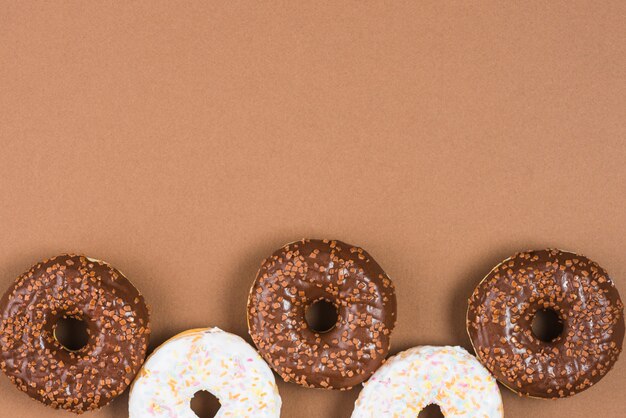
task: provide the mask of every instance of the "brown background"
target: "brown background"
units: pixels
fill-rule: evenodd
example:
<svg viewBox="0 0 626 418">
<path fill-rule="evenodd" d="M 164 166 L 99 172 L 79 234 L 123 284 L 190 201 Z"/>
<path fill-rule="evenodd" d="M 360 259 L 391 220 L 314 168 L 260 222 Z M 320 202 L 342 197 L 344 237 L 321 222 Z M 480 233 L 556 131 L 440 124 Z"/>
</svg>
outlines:
<svg viewBox="0 0 626 418">
<path fill-rule="evenodd" d="M 0 13 L 0 285 L 4 289 L 36 260 L 70 250 L 106 260 L 126 273 L 153 306 L 153 347 L 186 328 L 215 326 L 246 336 L 245 308 L 247 292 L 262 259 L 284 243 L 304 236 L 337 238 L 367 248 L 394 279 L 398 291 L 399 321 L 392 339 L 394 353 L 417 344 L 470 344 L 463 327 L 467 296 L 491 266 L 518 250 L 554 246 L 584 253 L 607 268 L 626 297 L 626 125 L 626 2 L 453 3 L 445 7 L 437 2 L 234 2 L 62 2 L 39 3 L 2 1 Z M 626 358 L 597 386 L 573 398 L 557 402 L 522 399 L 503 389 L 506 417 L 626 417 Z M 308 390 L 280 383 L 284 417 L 349 417 L 357 393 Z M 0 378 L 0 417 L 68 417 L 67 413 L 48 410 L 16 391 L 5 377 Z M 91 417 L 126 417 L 127 394 Z"/>
</svg>

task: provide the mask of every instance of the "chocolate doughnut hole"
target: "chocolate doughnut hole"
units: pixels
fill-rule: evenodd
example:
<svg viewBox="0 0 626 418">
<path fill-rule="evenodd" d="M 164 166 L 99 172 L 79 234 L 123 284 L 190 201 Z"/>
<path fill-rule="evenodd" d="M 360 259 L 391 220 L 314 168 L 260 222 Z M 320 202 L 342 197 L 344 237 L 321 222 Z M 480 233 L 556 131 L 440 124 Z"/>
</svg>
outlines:
<svg viewBox="0 0 626 418">
<path fill-rule="evenodd" d="M 336 326 L 338 319 L 337 307 L 332 302 L 322 299 L 314 302 L 306 308 L 305 315 L 305 319 L 309 327 L 314 331 L 318 333 L 323 333 L 331 331 Z"/>
<path fill-rule="evenodd" d="M 73 317 L 61 317 L 54 326 L 54 338 L 62 345 L 65 350 L 73 352 L 78 351 L 85 347 L 89 343 L 88 323 L 82 319 Z"/>
<path fill-rule="evenodd" d="M 531 326 L 532 331 L 535 337 L 544 342 L 550 343 L 557 339 L 563 333 L 564 325 L 559 315 L 554 309 L 540 309 L 536 312 L 532 321 Z"/>
</svg>

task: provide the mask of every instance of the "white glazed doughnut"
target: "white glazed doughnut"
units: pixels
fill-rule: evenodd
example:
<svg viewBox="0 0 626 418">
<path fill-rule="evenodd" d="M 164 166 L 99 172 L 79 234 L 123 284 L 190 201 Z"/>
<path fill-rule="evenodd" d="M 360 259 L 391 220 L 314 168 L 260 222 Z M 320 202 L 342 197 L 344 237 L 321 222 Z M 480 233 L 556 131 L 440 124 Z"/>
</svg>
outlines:
<svg viewBox="0 0 626 418">
<path fill-rule="evenodd" d="M 210 392 L 220 401 L 221 406 L 216 417 L 248 417 L 277 418 L 280 414 L 281 401 L 274 377 L 269 367 L 252 347 L 241 338 L 216 328 L 188 330 L 173 337 L 157 348 L 144 364 L 131 388 L 129 403 L 129 418 L 198 418 L 190 406 L 190 401 L 196 392 L 203 390 Z"/>
<path fill-rule="evenodd" d="M 476 358 L 460 347 L 446 347 L 420 346 L 409 349 L 390 358 L 374 374 L 366 383 L 356 402 L 352 418 L 416 417 L 423 408 L 430 404 L 437 404 L 446 418 L 503 418 L 503 408 L 500 393 L 495 380 Z"/>
</svg>

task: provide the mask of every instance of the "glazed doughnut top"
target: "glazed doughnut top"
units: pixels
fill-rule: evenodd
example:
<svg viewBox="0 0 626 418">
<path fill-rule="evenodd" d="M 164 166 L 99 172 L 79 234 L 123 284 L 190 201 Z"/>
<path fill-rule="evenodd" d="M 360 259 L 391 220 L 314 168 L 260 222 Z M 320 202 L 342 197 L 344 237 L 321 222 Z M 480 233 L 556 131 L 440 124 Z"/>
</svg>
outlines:
<svg viewBox="0 0 626 418">
<path fill-rule="evenodd" d="M 217 328 L 205 328 L 185 331 L 171 338 L 156 349 L 148 358 L 132 385 L 129 400 L 129 418 L 197 418 L 197 414 L 190 408 L 190 401 L 198 391 L 206 390 L 218 398 L 221 406 L 214 418 L 276 418 L 280 417 L 281 401 L 272 371 L 255 350 L 239 336 L 225 332 Z"/>
<path fill-rule="evenodd" d="M 122 392 L 131 382 L 144 360 L 149 336 L 148 309 L 142 296 L 121 273 L 104 262 L 77 255 L 62 255 L 37 264 L 17 279 L 0 300 L 0 365 L 12 382 L 31 397 L 55 408 L 62 408 L 78 413 L 96 409 L 106 404 Z M 55 337 L 55 325 L 64 316 L 86 321 L 88 337 L 87 345 L 76 351 L 66 349 Z"/>
<path fill-rule="evenodd" d="M 390 334 L 396 322 L 396 299 L 392 282 L 372 257 L 361 248 L 338 241 L 308 239 L 287 244 L 263 262 L 249 296 L 248 307 L 248 323 L 251 337 L 265 360 L 287 381 L 291 381 L 307 387 L 334 389 L 348 389 L 368 378 L 380 365 L 388 353 L 390 342 Z M 304 316 L 306 308 L 320 299 L 335 304 L 338 318 L 334 327 L 326 332 L 317 332 L 308 326 Z"/>
<path fill-rule="evenodd" d="M 605 270 L 596 263 L 583 256 L 558 250 L 551 249 L 518 253 L 495 267 L 476 288 L 470 299 L 467 317 L 467 329 L 477 355 L 486 367 L 505 385 L 521 394 L 535 397 L 556 398 L 571 396 L 598 382 L 613 366 L 621 351 L 624 334 L 624 318 L 623 305 L 615 286 Z M 553 310 L 564 324 L 561 334 L 551 341 L 542 341 L 532 332 L 532 322 L 538 310 Z"/>
<path fill-rule="evenodd" d="M 352 418 L 384 418 L 417 417 L 422 409 L 430 404 L 438 405 L 446 418 L 503 418 L 503 406 L 499 390 L 495 379 L 478 360 L 461 347 L 418 346 L 409 349 L 389 358 L 365 384 L 355 404 Z"/>
</svg>

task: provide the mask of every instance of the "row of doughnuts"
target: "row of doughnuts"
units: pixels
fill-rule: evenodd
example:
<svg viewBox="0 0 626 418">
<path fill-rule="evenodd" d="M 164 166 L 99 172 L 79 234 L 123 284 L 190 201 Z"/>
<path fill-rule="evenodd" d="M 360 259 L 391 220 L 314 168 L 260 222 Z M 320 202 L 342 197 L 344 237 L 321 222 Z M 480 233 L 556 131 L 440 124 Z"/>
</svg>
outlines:
<svg viewBox="0 0 626 418">
<path fill-rule="evenodd" d="M 603 268 L 583 256 L 554 249 L 519 253 L 499 264 L 481 281 L 468 301 L 467 330 L 477 358 L 458 347 L 415 347 L 388 359 L 390 337 L 397 319 L 394 283 L 365 250 L 339 241 L 323 240 L 302 240 L 285 245 L 263 261 L 249 294 L 247 311 L 249 332 L 258 352 L 239 337 L 214 329 L 190 330 L 165 342 L 144 362 L 150 330 L 148 309 L 142 296 L 120 272 L 102 261 L 68 254 L 38 263 L 18 278 L 0 300 L 0 367 L 20 390 L 48 405 L 78 413 L 101 408 L 126 389 L 134 378 L 129 405 L 130 417 L 195 417 L 188 403 L 195 393 L 206 389 L 222 403 L 218 416 L 279 416 L 281 401 L 269 365 L 284 379 L 306 387 L 346 390 L 365 382 L 352 417 L 385 416 L 415 416 L 426 405 L 436 402 L 447 417 L 502 417 L 502 402 L 494 378 L 521 395 L 545 398 L 569 397 L 597 383 L 612 368 L 621 351 L 624 334 L 623 304 L 611 279 Z M 67 349 L 56 337 L 57 324 L 61 318 L 77 318 L 87 323 L 88 342 L 79 350 Z M 544 310 L 556 314 L 562 331 L 549 340 L 540 339 L 532 330 L 533 317 Z M 335 321 L 323 330 L 312 326 L 306 317 L 309 307 L 324 302 L 335 309 Z"/>
<path fill-rule="evenodd" d="M 157 417 L 162 418 L 192 418 L 197 417 L 190 407 L 190 399 L 199 391 L 208 391 L 218 398 L 221 406 L 216 417 L 242 417 L 275 418 L 280 417 L 281 399 L 271 370 L 254 349 L 240 337 L 215 328 L 187 330 L 163 343 L 149 356 L 134 382 L 130 391 L 129 418 Z M 503 407 L 496 381 L 477 359 L 460 347 L 421 346 L 412 348 L 391 357 L 366 381 L 352 413 L 352 418 L 401 417 L 415 417 L 427 404 L 439 404 L 446 417 L 503 418 Z"/>
</svg>

